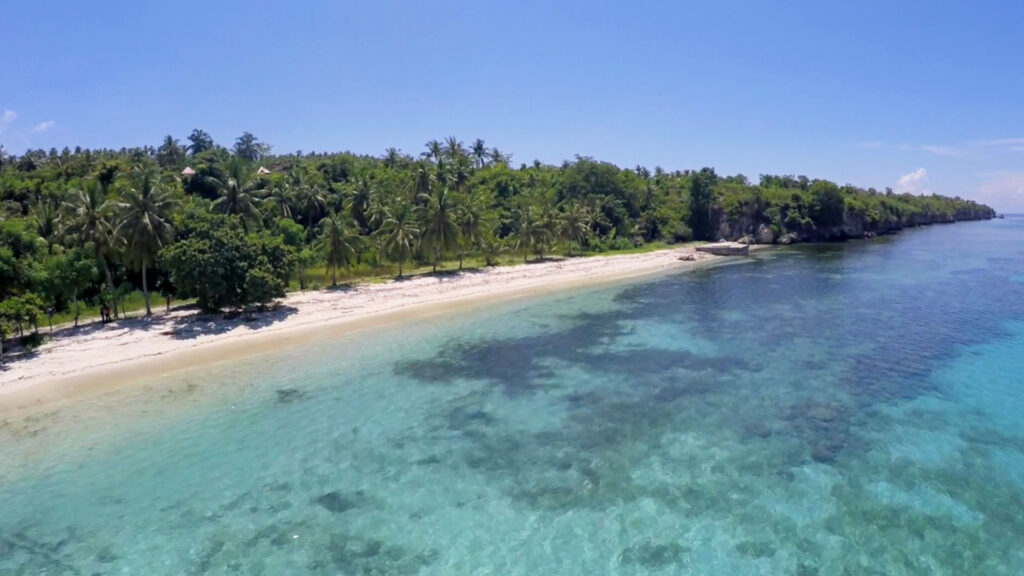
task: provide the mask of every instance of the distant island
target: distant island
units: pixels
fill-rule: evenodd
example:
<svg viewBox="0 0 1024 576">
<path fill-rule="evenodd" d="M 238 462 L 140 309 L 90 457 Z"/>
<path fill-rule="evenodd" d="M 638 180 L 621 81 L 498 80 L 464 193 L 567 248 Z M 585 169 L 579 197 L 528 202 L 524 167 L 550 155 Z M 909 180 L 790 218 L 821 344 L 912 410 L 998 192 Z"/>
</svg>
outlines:
<svg viewBox="0 0 1024 576">
<path fill-rule="evenodd" d="M 478 140 L 467 145 L 453 137 L 428 143 L 420 154 L 407 154 L 393 148 L 381 156 L 317 152 L 272 155 L 270 146 L 246 132 L 229 149 L 214 142 L 208 133 L 196 129 L 182 142 L 168 135 L 157 148 L 29 150 L 19 156 L 0 151 L 0 339 L 20 338 L 27 347 L 38 345 L 40 324 L 78 323 L 84 307 L 113 322 L 130 310 L 152 314 L 154 292 L 164 304 L 187 299 L 205 312 L 261 309 L 288 291 L 353 281 L 546 259 L 554 254 L 568 256 L 647 251 L 693 241 L 727 240 L 763 244 L 842 240 L 891 233 L 906 227 L 996 217 L 992 208 L 961 198 L 899 194 L 798 176 L 761 175 L 756 183 L 742 175 L 721 176 L 711 168 L 677 171 L 639 167 L 626 169 L 582 156 L 555 166 L 538 162 L 515 164 L 509 155 Z"/>
</svg>

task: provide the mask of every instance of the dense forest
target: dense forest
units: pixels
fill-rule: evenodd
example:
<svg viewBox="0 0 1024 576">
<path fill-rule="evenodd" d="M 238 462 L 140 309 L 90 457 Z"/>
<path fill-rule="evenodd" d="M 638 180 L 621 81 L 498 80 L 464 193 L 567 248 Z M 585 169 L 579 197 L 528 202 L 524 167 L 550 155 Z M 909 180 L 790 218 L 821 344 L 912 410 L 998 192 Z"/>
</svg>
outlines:
<svg viewBox="0 0 1024 576">
<path fill-rule="evenodd" d="M 305 288 L 371 274 L 400 276 L 414 269 L 494 264 L 503 259 L 587 254 L 690 241 L 725 239 L 762 243 L 838 240 L 892 232 L 908 226 L 993 217 L 991 208 L 958 198 L 896 194 L 792 176 L 762 175 L 756 184 L 743 176 L 720 176 L 712 169 L 678 171 L 627 169 L 582 156 L 555 166 L 535 162 L 514 166 L 510 156 L 477 140 L 467 146 L 454 137 L 430 142 L 418 156 L 391 149 L 382 156 L 316 152 L 273 155 L 270 146 L 246 132 L 229 148 L 219 145 L 203 130 L 195 130 L 182 142 L 168 135 L 159 146 L 113 150 L 30 150 L 15 156 L 0 148 L 0 337 L 27 336 L 49 317 L 77 321 L 82 307 L 108 306 L 115 318 L 134 302 L 149 315 L 154 293 L 169 304 L 172 299 L 192 299 L 207 311 L 246 309 L 263 306 L 293 288 Z"/>
</svg>

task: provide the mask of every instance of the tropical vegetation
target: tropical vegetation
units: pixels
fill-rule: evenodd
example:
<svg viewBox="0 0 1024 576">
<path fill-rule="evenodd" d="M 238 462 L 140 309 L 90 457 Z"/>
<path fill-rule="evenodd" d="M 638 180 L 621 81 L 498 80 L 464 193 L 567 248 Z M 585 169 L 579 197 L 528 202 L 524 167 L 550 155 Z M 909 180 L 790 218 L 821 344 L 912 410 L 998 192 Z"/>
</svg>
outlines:
<svg viewBox="0 0 1024 576">
<path fill-rule="evenodd" d="M 382 156 L 320 152 L 272 154 L 270 146 L 247 131 L 229 147 L 217 144 L 207 132 L 196 128 L 182 142 L 169 135 L 156 148 L 29 150 L 20 155 L 0 152 L 0 342 L 37 333 L 41 322 L 65 315 L 77 323 L 82 307 L 110 306 L 115 319 L 124 314 L 125 302 L 140 291 L 146 316 L 152 313 L 150 294 L 156 290 L 166 300 L 188 298 L 207 311 L 259 308 L 270 304 L 289 288 L 343 281 L 355 273 L 404 274 L 412 267 L 464 266 L 467 260 L 491 266 L 504 254 L 527 261 L 555 254 L 576 255 L 631 249 L 647 244 L 724 239 L 767 242 L 838 240 L 891 232 L 907 226 L 993 217 L 992 209 L 961 198 L 899 194 L 795 176 L 763 175 L 754 183 L 742 175 L 722 176 L 709 167 L 694 171 L 620 167 L 583 156 L 555 166 L 537 161 L 515 165 L 511 156 L 477 139 L 467 146 L 455 137 L 429 141 L 419 155 L 390 148 Z"/>
</svg>

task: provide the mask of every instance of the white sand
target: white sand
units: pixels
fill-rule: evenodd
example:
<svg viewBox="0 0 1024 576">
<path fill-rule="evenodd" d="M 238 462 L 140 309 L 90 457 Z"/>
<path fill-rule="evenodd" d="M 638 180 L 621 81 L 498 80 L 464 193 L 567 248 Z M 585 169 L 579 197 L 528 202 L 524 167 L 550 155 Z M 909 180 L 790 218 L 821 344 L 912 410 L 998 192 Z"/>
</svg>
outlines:
<svg viewBox="0 0 1024 576">
<path fill-rule="evenodd" d="M 151 318 L 124 320 L 105 325 L 96 324 L 62 331 L 43 345 L 35 356 L 10 362 L 0 373 L 0 406 L 19 407 L 60 398 L 82 391 L 125 385 L 180 369 L 230 360 L 296 345 L 313 336 L 364 329 L 432 314 L 461 306 L 634 277 L 672 269 L 681 269 L 718 258 L 686 247 L 643 254 L 579 258 L 489 269 L 442 276 L 423 276 L 377 284 L 362 284 L 353 288 L 293 293 L 285 298 L 280 309 L 256 315 L 247 322 L 241 318 L 226 320 L 222 315 L 203 315 L 194 310 L 173 310 L 167 315 L 158 307 Z M 680 257 L 693 253 L 695 261 L 680 261 Z"/>
</svg>

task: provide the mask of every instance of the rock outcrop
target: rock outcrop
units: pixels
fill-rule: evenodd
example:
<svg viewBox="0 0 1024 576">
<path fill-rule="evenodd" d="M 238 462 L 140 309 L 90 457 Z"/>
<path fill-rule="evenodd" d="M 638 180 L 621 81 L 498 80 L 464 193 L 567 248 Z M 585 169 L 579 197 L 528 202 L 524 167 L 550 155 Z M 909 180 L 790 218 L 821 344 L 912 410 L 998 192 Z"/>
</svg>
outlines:
<svg viewBox="0 0 1024 576">
<path fill-rule="evenodd" d="M 738 215 L 729 216 L 723 212 L 716 212 L 717 236 L 720 242 L 734 242 L 744 244 L 790 244 L 802 242 L 824 242 L 868 238 L 895 233 L 905 228 L 962 221 L 991 219 L 996 215 L 987 211 L 971 211 L 967 210 L 950 215 L 944 214 L 914 214 L 905 216 L 899 221 L 880 222 L 868 219 L 865 215 L 848 209 L 839 225 L 827 227 L 817 227 L 808 220 L 783 219 L 784 224 L 765 222 L 746 211 Z"/>
<path fill-rule="evenodd" d="M 723 256 L 748 255 L 749 251 L 749 244 L 734 243 L 728 242 L 703 245 L 696 248 L 697 251 Z"/>
</svg>

